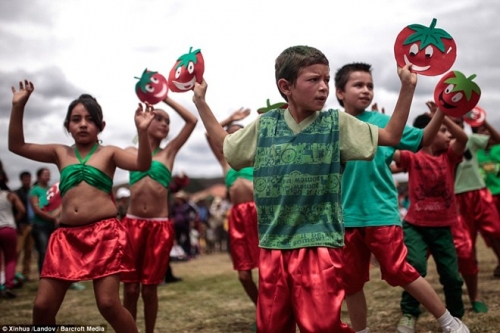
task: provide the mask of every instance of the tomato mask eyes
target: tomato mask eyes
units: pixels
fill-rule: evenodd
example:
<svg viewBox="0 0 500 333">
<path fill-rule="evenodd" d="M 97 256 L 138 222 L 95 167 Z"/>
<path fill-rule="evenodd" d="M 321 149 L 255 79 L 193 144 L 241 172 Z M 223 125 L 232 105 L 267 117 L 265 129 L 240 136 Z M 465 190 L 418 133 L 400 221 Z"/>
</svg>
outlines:
<svg viewBox="0 0 500 333">
<path fill-rule="evenodd" d="M 174 65 L 169 74 L 168 83 L 170 90 L 176 92 L 185 92 L 193 89 L 195 82 L 201 83 L 203 79 L 204 69 L 204 60 L 200 49 L 192 51 L 192 46 L 187 53 L 178 58 L 177 62 Z"/>
<path fill-rule="evenodd" d="M 395 42 L 394 49 L 395 56 L 398 66 L 403 67 L 409 63 L 413 63 L 412 72 L 419 74 L 429 76 L 434 76 L 442 74 L 449 70 L 455 62 L 457 49 L 454 39 L 444 29 L 435 28 L 437 20 L 434 18 L 431 23 L 430 27 L 418 24 L 407 25 L 398 35 Z"/>
<path fill-rule="evenodd" d="M 288 107 L 288 104 L 283 102 L 276 103 L 271 105 L 269 99 L 267 99 L 266 102 L 266 106 L 261 108 L 257 109 L 258 114 L 262 114 L 274 109 L 280 109 L 278 108 L 285 109 Z"/>
<path fill-rule="evenodd" d="M 463 117 L 464 121 L 472 127 L 480 127 L 485 122 L 486 118 L 486 114 L 485 110 L 478 106 L 475 106 L 470 112 L 466 113 Z"/>
<path fill-rule="evenodd" d="M 156 72 L 145 69 L 140 79 L 136 77 L 139 80 L 135 86 L 135 90 L 138 97 L 143 103 L 147 102 L 152 105 L 156 104 L 165 99 L 168 93 L 168 86 L 167 81 L 164 76 Z"/>
<path fill-rule="evenodd" d="M 439 109 L 448 116 L 457 117 L 461 117 L 474 108 L 477 104 L 480 97 L 481 91 L 478 85 L 472 80 L 476 77 L 475 73 L 467 78 L 465 75 L 458 71 L 451 71 L 444 75 L 435 87 L 434 96 L 434 100 Z"/>
</svg>

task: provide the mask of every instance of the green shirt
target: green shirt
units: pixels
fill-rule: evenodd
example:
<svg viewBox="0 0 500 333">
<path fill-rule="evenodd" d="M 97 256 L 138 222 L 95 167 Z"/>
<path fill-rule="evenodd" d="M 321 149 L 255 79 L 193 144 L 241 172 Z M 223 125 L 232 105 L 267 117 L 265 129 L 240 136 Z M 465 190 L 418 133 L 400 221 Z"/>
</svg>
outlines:
<svg viewBox="0 0 500 333">
<path fill-rule="evenodd" d="M 43 188 L 38 185 L 34 185 L 30 190 L 29 194 L 30 198 L 32 197 L 36 197 L 38 198 L 39 208 L 42 209 L 48 204 L 47 197 L 47 192 L 49 188 Z M 45 220 L 35 214 L 33 221 L 34 224 L 42 224 L 53 223 Z M 30 203 L 31 205 L 31 201 L 30 199 Z"/>
<path fill-rule="evenodd" d="M 495 145 L 486 150 L 487 149 L 482 149 L 477 152 L 477 157 L 480 169 L 482 175 L 486 185 L 493 195 L 500 195 L 500 145 Z"/>
<path fill-rule="evenodd" d="M 455 194 L 459 194 L 484 188 L 487 187 L 480 171 L 479 163 L 477 157 L 478 150 L 483 149 L 487 146 L 490 136 L 472 133 L 469 137 L 463 156 L 463 160 L 457 166 L 455 178 Z"/>
<path fill-rule="evenodd" d="M 226 137 L 224 144 L 224 154 L 228 163 L 235 169 L 254 165 L 254 189 L 259 225 L 259 244 L 261 248 L 278 249 L 289 249 L 309 247 L 340 247 L 344 245 L 343 218 L 340 202 L 341 180 L 342 169 L 346 161 L 354 159 L 372 159 L 375 153 L 378 141 L 378 128 L 337 110 L 320 111 L 313 113 L 298 125 L 287 110 L 277 109 L 264 114 L 248 126 Z"/>
<path fill-rule="evenodd" d="M 418 151 L 423 137 L 423 130 L 409 126 L 405 126 L 400 143 L 394 147 L 384 146 L 378 147 L 374 159 L 370 161 L 351 161 L 346 164 L 342 180 L 342 198 L 344 214 L 345 227 L 363 227 L 397 225 L 401 226 L 401 219 L 398 204 L 398 194 L 390 167 L 396 149 L 407 150 L 414 152 Z M 360 120 L 373 124 L 381 128 L 385 128 L 390 120 L 389 116 L 376 112 L 365 111 L 356 117 Z"/>
</svg>

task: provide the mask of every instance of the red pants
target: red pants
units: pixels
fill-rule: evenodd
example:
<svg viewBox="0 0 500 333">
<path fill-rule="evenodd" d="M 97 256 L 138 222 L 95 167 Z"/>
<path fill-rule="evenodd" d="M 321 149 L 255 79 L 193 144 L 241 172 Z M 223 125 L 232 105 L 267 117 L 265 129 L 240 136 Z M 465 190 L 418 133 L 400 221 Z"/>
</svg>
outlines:
<svg viewBox="0 0 500 333">
<path fill-rule="evenodd" d="M 405 260 L 408 252 L 404 242 L 403 229 L 399 226 L 375 226 L 373 227 L 366 227 L 346 228 L 345 233 L 344 262 L 346 289 L 346 294 L 350 295 L 362 290 L 364 285 L 369 279 L 369 270 L 371 255 L 373 253 L 379 264 L 381 272 L 382 278 L 388 282 L 391 286 L 402 286 L 411 283 L 421 276 L 412 265 Z"/>
<path fill-rule="evenodd" d="M 462 274 L 477 274 L 478 271 L 477 260 L 475 256 L 475 247 L 478 231 L 482 235 L 485 240 L 486 244 L 489 244 L 489 239 L 500 239 L 500 217 L 497 209 L 495 205 L 495 201 L 491 193 L 487 188 L 461 193 L 456 195 L 456 199 L 460 214 L 463 220 L 452 227 L 452 231 L 459 261 L 459 269 Z"/>
<path fill-rule="evenodd" d="M 257 310 L 257 332 L 264 333 L 295 333 L 297 324 L 301 332 L 328 333 L 354 332 L 350 327 L 341 322 L 341 307 L 344 297 L 342 248 L 334 248 L 315 247 L 290 250 L 280 250 L 260 249 L 259 290 Z"/>
</svg>

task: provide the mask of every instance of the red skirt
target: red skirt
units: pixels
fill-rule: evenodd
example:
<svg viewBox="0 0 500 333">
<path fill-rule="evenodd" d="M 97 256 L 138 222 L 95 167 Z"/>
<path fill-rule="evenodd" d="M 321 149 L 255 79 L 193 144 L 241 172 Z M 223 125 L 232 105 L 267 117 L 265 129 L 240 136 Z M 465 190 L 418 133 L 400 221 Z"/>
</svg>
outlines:
<svg viewBox="0 0 500 333">
<path fill-rule="evenodd" d="M 124 226 L 115 218 L 108 219 L 82 226 L 74 227 L 61 226 L 54 231 L 50 238 L 40 278 L 53 278 L 71 281 L 92 280 L 133 270 L 132 252 Z"/>
</svg>

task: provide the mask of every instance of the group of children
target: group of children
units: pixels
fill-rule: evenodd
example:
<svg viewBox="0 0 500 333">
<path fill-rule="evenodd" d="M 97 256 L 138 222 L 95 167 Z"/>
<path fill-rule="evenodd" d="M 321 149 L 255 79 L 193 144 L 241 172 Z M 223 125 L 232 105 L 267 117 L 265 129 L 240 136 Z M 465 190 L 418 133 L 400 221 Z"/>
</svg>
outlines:
<svg viewBox="0 0 500 333">
<path fill-rule="evenodd" d="M 363 286 L 369 279 L 370 258 L 373 254 L 379 263 L 383 279 L 393 286 L 400 286 L 405 290 L 401 299 L 402 318 L 397 327 L 399 333 L 413 333 L 421 302 L 436 319 L 445 333 L 467 333 L 468 329 L 460 320 L 463 314 L 462 282 L 457 270 L 462 266 L 453 243 L 455 226 L 459 224 L 453 189 L 455 167 L 462 160 L 468 139 L 463 130 L 437 108 L 412 127 L 406 125 L 417 81 L 410 64 L 398 69 L 401 90 L 392 116 L 367 111 L 373 99 L 373 82 L 370 65 L 362 63 L 347 64 L 335 74 L 335 94 L 344 111 L 322 110 L 329 95 L 330 67 L 326 55 L 313 47 L 296 46 L 285 49 L 275 61 L 276 85 L 289 107 L 266 112 L 244 128 L 233 123 L 249 115 L 247 110 L 239 110 L 221 123 L 216 119 L 206 101 L 207 82 L 195 83 L 193 101 L 206 128 L 209 145 L 222 167 L 233 206 L 229 222 L 230 246 L 234 267 L 249 298 L 256 303 L 257 332 L 295 332 L 297 324 L 301 332 L 368 332 L 367 307 Z M 117 332 L 138 332 L 135 324 L 138 296 L 143 294 L 146 332 L 153 333 L 158 309 L 157 286 L 164 276 L 168 258 L 174 235 L 167 204 L 169 183 L 175 156 L 194 129 L 198 119 L 167 96 L 165 100 L 186 122 L 177 136 L 163 149 L 159 146 L 168 133 L 170 121 L 166 111 L 139 104 L 135 116 L 140 146 L 124 150 L 117 147 L 99 145 L 97 136 L 105 127 L 101 108 L 91 96 L 85 94 L 70 104 L 64 125 L 76 142 L 73 146 L 31 144 L 24 141 L 23 124 L 24 108 L 35 86 L 24 80 L 13 93 L 8 149 L 24 157 L 57 165 L 61 171 L 62 212 L 60 226 L 51 237 L 33 310 L 33 324 L 54 324 L 58 309 L 71 282 L 86 279 L 93 279 L 98 310 Z M 113 173 L 117 167 L 130 171 L 131 201 L 123 224 L 116 221 L 116 207 L 110 197 Z M 411 203 L 404 222 L 400 219 L 397 194 L 390 167 L 393 160 L 409 173 Z M 434 257 L 444 286 L 446 307 L 425 278 L 428 253 Z M 488 235 L 493 249 L 500 238 L 494 229 L 473 227 L 474 223 L 465 222 L 470 241 L 477 230 Z M 341 305 L 346 300 L 352 328 L 341 321 Z M 119 301 L 119 281 L 125 282 L 124 305 Z M 252 279 L 252 269 L 259 267 L 259 287 Z M 477 277 L 477 265 L 460 272 L 467 274 Z M 477 293 L 469 291 L 472 302 L 482 303 Z M 466 258 L 473 254 L 470 246 Z M 80 261 L 83 252 L 87 261 Z"/>
</svg>

